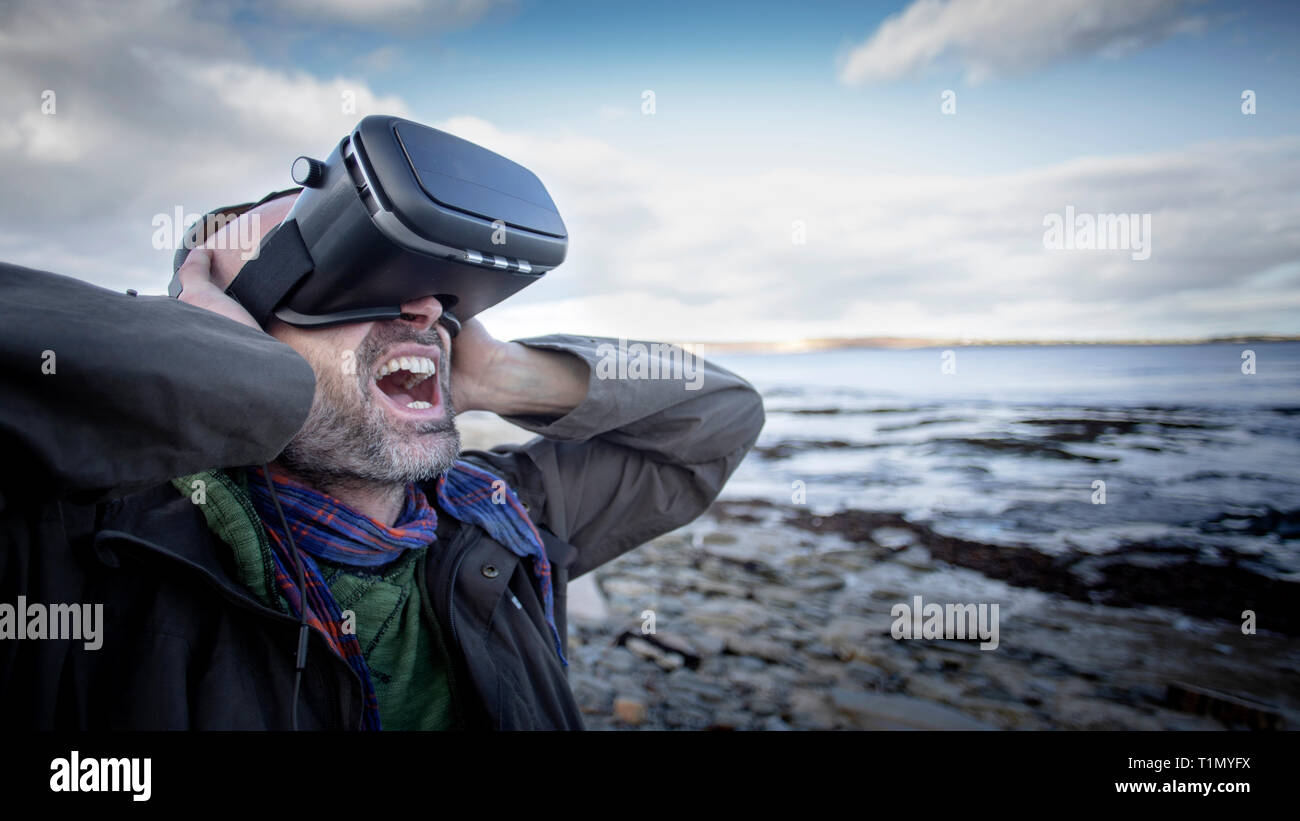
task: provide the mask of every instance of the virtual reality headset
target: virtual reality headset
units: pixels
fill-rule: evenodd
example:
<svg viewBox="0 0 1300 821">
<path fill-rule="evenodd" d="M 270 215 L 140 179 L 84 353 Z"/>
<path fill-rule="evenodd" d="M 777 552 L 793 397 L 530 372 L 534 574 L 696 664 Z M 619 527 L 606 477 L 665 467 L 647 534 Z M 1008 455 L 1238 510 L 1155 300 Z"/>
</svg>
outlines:
<svg viewBox="0 0 1300 821">
<path fill-rule="evenodd" d="M 522 166 L 470 142 L 438 130 L 393 116 L 364 117 L 323 161 L 301 155 L 290 171 L 301 192 L 285 219 L 262 239 L 257 256 L 247 262 L 227 290 L 264 328 L 272 316 L 293 326 L 312 327 L 399 318 L 403 302 L 432 295 L 443 305 L 443 323 L 454 336 L 462 322 L 517 292 L 563 262 L 567 248 L 567 229 L 541 180 Z M 205 218 L 191 228 L 173 263 L 177 272 L 191 248 L 202 244 Z M 260 201 L 219 212 L 227 215 L 248 211 Z M 168 292 L 177 297 L 182 287 L 174 276 Z M 260 202 L 291 193 L 292 189 L 272 195 Z"/>
</svg>

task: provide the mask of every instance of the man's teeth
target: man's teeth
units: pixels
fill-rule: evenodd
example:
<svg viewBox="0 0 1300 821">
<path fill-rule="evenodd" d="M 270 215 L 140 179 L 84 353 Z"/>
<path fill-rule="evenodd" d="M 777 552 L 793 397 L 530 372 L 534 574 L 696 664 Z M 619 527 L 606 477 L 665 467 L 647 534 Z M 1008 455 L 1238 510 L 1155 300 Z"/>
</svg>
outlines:
<svg viewBox="0 0 1300 821">
<path fill-rule="evenodd" d="M 410 374 L 403 385 L 403 389 L 409 389 L 436 373 L 436 363 L 429 357 L 399 357 L 391 359 L 380 368 L 376 377 L 377 381 L 397 371 L 404 371 Z"/>
<path fill-rule="evenodd" d="M 416 400 L 407 404 L 408 409 L 428 409 L 433 406 L 429 403 L 424 401 Z"/>
</svg>

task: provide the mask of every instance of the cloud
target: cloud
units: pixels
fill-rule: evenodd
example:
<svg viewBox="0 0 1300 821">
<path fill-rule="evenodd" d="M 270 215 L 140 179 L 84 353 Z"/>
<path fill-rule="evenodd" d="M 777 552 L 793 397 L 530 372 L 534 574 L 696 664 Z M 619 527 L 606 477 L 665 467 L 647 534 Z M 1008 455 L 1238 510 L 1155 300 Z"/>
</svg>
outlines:
<svg viewBox="0 0 1300 821">
<path fill-rule="evenodd" d="M 391 70 L 401 62 L 399 50 L 390 44 L 376 48 L 372 51 L 358 55 L 353 62 L 364 71 L 379 73 Z"/>
<path fill-rule="evenodd" d="M 492 331 L 510 337 L 572 327 L 575 331 L 693 341 L 879 335 L 996 338 L 1103 338 L 1191 336 L 1249 331 L 1299 332 L 1300 208 L 1292 193 L 1300 183 L 1300 138 L 1209 143 L 1164 152 L 1082 158 L 1015 173 L 969 176 L 824 175 L 794 169 L 739 176 L 684 174 L 584 136 L 506 133 L 477 118 L 456 118 L 437 125 L 496 150 L 536 171 L 554 196 L 571 234 L 570 254 L 563 267 L 482 318 Z M 1044 248 L 1045 218 L 1069 207 L 1081 214 L 1151 214 L 1150 258 L 1134 261 L 1132 250 L 1055 250 Z M 794 242 L 800 226 L 807 243 Z"/>
<path fill-rule="evenodd" d="M 967 81 L 976 82 L 998 75 L 1027 71 L 1055 63 L 1099 54 L 1112 56 L 1137 50 L 1181 33 L 1200 30 L 1204 19 L 1183 15 L 1189 0 L 938 0 L 916 0 L 902 12 L 885 20 L 867 40 L 852 49 L 840 60 L 839 79 L 851 85 L 893 80 L 916 74 L 937 61 L 950 58 L 964 67 Z"/>
<path fill-rule="evenodd" d="M 996 175 L 827 174 L 794 167 L 739 174 L 687 172 L 671 162 L 582 133 L 505 128 L 479 117 L 459 116 L 432 123 L 524 164 L 544 180 L 571 232 L 567 263 L 482 318 L 494 333 L 509 338 L 559 330 L 687 341 L 877 335 L 1016 338 L 1183 336 L 1250 331 L 1300 332 L 1300 203 L 1300 138 L 1208 143 L 1153 153 L 1092 157 Z M 162 293 L 170 276 L 171 251 L 152 248 L 153 217 L 247 200 L 288 184 L 288 163 L 301 152 L 324 152 L 364 114 L 386 112 L 424 119 L 400 98 L 376 93 L 358 79 L 270 68 L 257 61 L 235 27 L 219 19 L 195 20 L 191 7 L 162 3 L 106 9 L 100 6 L 0 8 L 0 161 L 6 169 L 6 194 L 0 201 L 0 258 L 122 289 Z M 1043 247 L 1044 218 L 1071 205 L 1080 213 L 1151 213 L 1152 255 L 1135 262 L 1127 251 L 1049 251 Z M 42 114 L 42 90 L 57 91 L 57 114 Z M 355 94 L 356 112 L 341 110 L 343 92 Z"/>
<path fill-rule="evenodd" d="M 513 5 L 511 0 L 279 0 L 279 9 L 292 17 L 323 23 L 341 23 L 389 28 L 397 27 L 404 29 L 433 27 L 441 29 L 458 28 L 477 22 L 498 7 Z"/>
<path fill-rule="evenodd" d="M 199 20 L 187 4 L 160 2 L 106 7 L 96 3 L 33 5 L 10 11 L 0 30 L 0 157 L 6 169 L 6 196 L 0 202 L 0 250 L 7 261 L 76 275 L 116 287 L 160 291 L 170 275 L 170 249 L 153 249 L 154 217 L 175 212 L 199 214 L 219 205 L 244 201 L 292 184 L 287 171 L 294 157 L 302 153 L 325 152 L 361 117 L 370 113 L 410 114 L 401 98 L 376 94 L 362 80 L 346 77 L 320 78 L 301 72 L 261 67 L 246 46 L 239 29 L 220 20 Z M 42 109 L 44 91 L 54 92 L 52 114 Z M 354 109 L 344 110 L 345 94 Z"/>
</svg>

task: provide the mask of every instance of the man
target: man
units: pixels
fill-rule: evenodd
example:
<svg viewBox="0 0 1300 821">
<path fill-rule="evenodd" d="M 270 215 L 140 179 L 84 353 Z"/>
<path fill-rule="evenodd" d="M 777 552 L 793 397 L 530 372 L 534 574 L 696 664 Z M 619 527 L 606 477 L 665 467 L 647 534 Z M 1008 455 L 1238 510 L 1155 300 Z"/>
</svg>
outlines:
<svg viewBox="0 0 1300 821">
<path fill-rule="evenodd" d="M 703 379 L 605 379 L 603 339 L 558 335 L 503 343 L 471 319 L 453 341 L 438 323 L 442 306 L 430 296 L 403 304 L 401 318 L 308 330 L 272 321 L 264 332 L 224 291 L 243 263 L 239 252 L 197 249 L 182 266 L 180 300 L 114 294 L 62 277 L 6 266 L 0 272 L 0 363 L 4 393 L 0 439 L 14 455 L 0 472 L 0 682 L 7 725 L 84 728 L 538 729 L 582 727 L 566 675 L 565 585 L 571 579 L 701 514 L 754 443 L 763 423 L 762 403 L 748 382 L 702 361 Z M 454 415 L 469 408 L 491 411 L 540 435 L 524 445 L 461 453 Z M 262 234 L 282 219 L 293 202 L 290 195 L 260 205 L 239 219 L 258 217 Z M 3 603 L 25 606 L 24 633 L 4 626 Z M 31 617 L 62 610 L 34 631 Z"/>
</svg>

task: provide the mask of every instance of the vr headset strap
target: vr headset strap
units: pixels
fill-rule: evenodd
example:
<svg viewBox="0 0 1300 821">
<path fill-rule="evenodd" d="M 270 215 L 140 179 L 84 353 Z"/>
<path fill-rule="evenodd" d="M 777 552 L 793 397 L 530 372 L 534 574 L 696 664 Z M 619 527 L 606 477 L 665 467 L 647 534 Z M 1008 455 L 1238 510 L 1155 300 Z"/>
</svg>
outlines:
<svg viewBox="0 0 1300 821">
<path fill-rule="evenodd" d="M 289 219 L 280 224 L 262 243 L 257 257 L 246 263 L 226 291 L 247 310 L 261 326 L 265 327 L 274 309 L 302 278 L 314 269 L 314 264 L 295 220 Z"/>
</svg>

